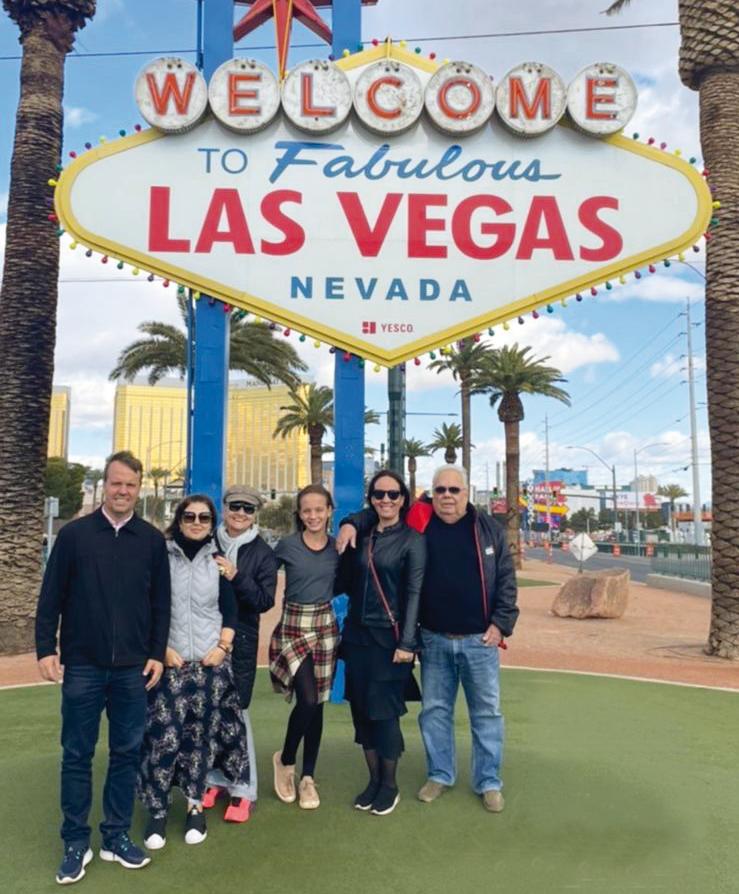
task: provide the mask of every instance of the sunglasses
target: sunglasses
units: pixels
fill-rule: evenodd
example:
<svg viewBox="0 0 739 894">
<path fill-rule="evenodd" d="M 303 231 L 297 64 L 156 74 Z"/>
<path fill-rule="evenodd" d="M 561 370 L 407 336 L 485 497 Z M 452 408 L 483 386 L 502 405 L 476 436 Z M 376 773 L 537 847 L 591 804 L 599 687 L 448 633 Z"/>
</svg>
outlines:
<svg viewBox="0 0 739 894">
<path fill-rule="evenodd" d="M 462 492 L 462 488 L 458 486 L 452 486 L 448 487 L 442 486 L 434 486 L 434 493 L 438 495 L 443 495 L 447 493 L 447 492 L 453 495 L 458 495 Z"/>
<path fill-rule="evenodd" d="M 240 501 L 228 502 L 228 507 L 229 511 L 234 512 L 242 511 L 248 515 L 253 515 L 256 511 L 256 507 L 252 504 Z"/>
<path fill-rule="evenodd" d="M 376 489 L 371 490 L 371 497 L 376 500 L 380 501 L 386 497 L 391 501 L 395 501 L 399 499 L 401 495 L 401 491 L 397 489 L 388 490 Z"/>
<path fill-rule="evenodd" d="M 190 511 L 184 511 L 182 515 L 182 522 L 189 524 L 199 523 L 206 524 L 211 524 L 213 517 L 209 511 L 198 513 Z"/>
</svg>

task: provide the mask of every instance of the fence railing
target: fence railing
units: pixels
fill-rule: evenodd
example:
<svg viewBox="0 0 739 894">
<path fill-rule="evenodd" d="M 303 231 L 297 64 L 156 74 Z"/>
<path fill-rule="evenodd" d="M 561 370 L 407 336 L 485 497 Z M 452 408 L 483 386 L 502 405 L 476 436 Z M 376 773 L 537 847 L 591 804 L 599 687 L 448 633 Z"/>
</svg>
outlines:
<svg viewBox="0 0 739 894">
<path fill-rule="evenodd" d="M 653 573 L 686 578 L 703 581 L 710 581 L 712 573 L 712 559 L 710 547 L 679 544 L 655 544 L 655 553 L 651 560 L 651 569 Z"/>
</svg>

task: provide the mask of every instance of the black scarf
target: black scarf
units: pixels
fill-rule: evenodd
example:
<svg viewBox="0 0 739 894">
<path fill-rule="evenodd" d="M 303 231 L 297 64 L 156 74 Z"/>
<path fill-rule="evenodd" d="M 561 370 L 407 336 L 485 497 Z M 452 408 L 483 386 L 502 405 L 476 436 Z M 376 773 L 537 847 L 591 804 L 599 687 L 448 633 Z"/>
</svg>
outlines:
<svg viewBox="0 0 739 894">
<path fill-rule="evenodd" d="M 213 537 L 212 531 L 204 540 L 194 540 L 185 536 L 178 527 L 173 533 L 173 540 L 180 546 L 188 560 L 192 561 L 195 557 L 205 545 L 209 544 Z"/>
</svg>

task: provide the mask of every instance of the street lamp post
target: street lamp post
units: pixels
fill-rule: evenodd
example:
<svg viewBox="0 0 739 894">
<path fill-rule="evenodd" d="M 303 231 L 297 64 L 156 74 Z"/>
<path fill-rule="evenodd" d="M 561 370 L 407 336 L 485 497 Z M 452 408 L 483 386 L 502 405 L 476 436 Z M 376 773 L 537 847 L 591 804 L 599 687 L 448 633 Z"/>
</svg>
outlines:
<svg viewBox="0 0 739 894">
<path fill-rule="evenodd" d="M 577 449 L 584 450 L 592 454 L 607 469 L 612 473 L 612 489 L 614 520 L 614 532 L 617 528 L 618 523 L 617 518 L 617 496 L 616 473 L 615 466 L 614 464 L 610 465 L 598 454 L 590 448 L 579 446 L 569 445 L 566 449 Z"/>
</svg>

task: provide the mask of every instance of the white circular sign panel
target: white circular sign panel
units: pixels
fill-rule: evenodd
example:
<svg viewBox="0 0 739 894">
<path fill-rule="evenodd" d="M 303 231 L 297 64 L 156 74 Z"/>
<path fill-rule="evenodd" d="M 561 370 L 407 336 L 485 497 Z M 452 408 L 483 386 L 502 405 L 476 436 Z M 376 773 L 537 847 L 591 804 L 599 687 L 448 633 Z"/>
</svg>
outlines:
<svg viewBox="0 0 739 894">
<path fill-rule="evenodd" d="M 309 60 L 301 63 L 291 70 L 282 85 L 282 103 L 285 114 L 296 127 L 309 133 L 328 133 L 342 124 L 350 114 L 353 102 L 352 89 L 349 80 L 344 72 L 332 63 L 321 60 Z"/>
<path fill-rule="evenodd" d="M 425 89 L 425 107 L 432 122 L 442 131 L 457 135 L 474 132 L 484 126 L 492 115 L 495 105 L 495 92 L 490 78 L 480 67 L 464 62 L 452 62 L 444 65 L 434 73 Z"/>
<path fill-rule="evenodd" d="M 635 113 L 637 104 L 637 89 L 630 75 L 623 68 L 611 63 L 594 63 L 581 70 L 569 85 L 567 107 L 571 118 L 578 127 L 596 136 L 608 136 L 619 132 L 626 126 Z"/>
<path fill-rule="evenodd" d="M 507 73 L 498 85 L 496 93 L 496 107 L 499 118 L 512 132 L 522 136 L 537 136 L 553 128 L 561 118 L 567 107 L 567 87 L 557 72 L 545 64 L 536 62 L 527 62 L 516 66 Z"/>
<path fill-rule="evenodd" d="M 214 115 L 225 126 L 238 133 L 254 133 L 266 127 L 274 118 L 280 108 L 280 86 L 276 77 L 267 66 L 257 60 L 242 58 L 235 58 L 223 63 L 212 75 L 208 90 L 209 101 Z"/>
<path fill-rule="evenodd" d="M 368 129 L 381 134 L 399 134 L 410 128 L 420 117 L 424 104 L 423 88 L 417 75 L 410 67 L 389 59 L 375 63 L 364 70 L 355 83 L 354 106 L 358 116 Z"/>
<path fill-rule="evenodd" d="M 208 106 L 208 87 L 202 74 L 193 64 L 178 57 L 162 57 L 151 62 L 142 69 L 136 79 L 134 90 L 136 103 L 145 121 L 151 126 L 168 133 L 183 133 L 195 126 L 202 118 Z"/>
</svg>

